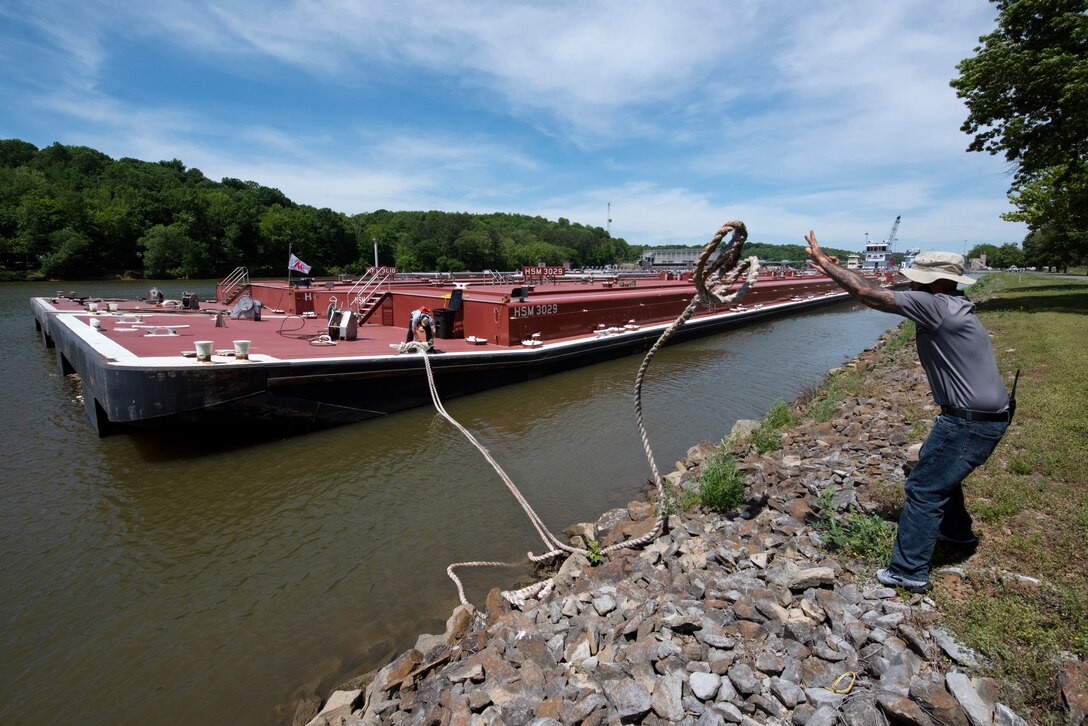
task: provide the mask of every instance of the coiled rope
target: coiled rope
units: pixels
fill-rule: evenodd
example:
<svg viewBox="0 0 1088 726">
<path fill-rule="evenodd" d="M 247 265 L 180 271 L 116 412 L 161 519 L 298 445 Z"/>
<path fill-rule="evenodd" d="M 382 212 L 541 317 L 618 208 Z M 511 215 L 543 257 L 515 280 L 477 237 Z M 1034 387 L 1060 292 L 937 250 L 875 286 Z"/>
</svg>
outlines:
<svg viewBox="0 0 1088 726">
<path fill-rule="evenodd" d="M 643 421 L 642 406 L 642 388 L 646 371 L 655 354 L 691 316 L 700 302 L 708 307 L 735 302 L 743 296 L 755 281 L 758 270 L 758 258 L 751 257 L 738 264 L 742 247 L 747 238 L 747 230 L 742 221 L 731 221 L 724 224 L 705 247 L 697 262 L 693 279 L 697 291 L 681 314 L 661 335 L 646 355 L 636 377 L 635 386 L 636 422 L 656 486 L 658 516 L 653 529 L 640 537 L 623 540 L 599 551 L 602 556 L 621 549 L 638 547 L 653 541 L 663 532 L 670 507 L 671 497 L 657 468 Z M 428 354 L 429 348 L 426 343 L 412 342 L 398 346 L 401 353 L 412 351 L 422 353 L 431 397 L 437 412 L 464 435 L 492 466 L 525 512 L 548 550 L 539 556 L 527 552 L 530 561 L 540 562 L 564 553 L 588 555 L 588 550 L 565 543 L 552 534 L 501 466 L 478 440 L 446 411 L 438 395 Z M 502 592 L 502 596 L 513 606 L 520 608 L 531 598 L 544 599 L 554 586 L 554 579 L 548 578 L 519 590 Z M 446 572 L 456 585 L 461 605 L 470 606 L 455 570 L 462 567 L 515 566 L 511 563 L 488 561 L 470 561 L 450 564 Z M 710 258 L 730 232 L 732 235 L 721 254 L 711 263 Z M 744 274 L 745 279 L 741 286 L 731 294 L 725 293 Z"/>
</svg>

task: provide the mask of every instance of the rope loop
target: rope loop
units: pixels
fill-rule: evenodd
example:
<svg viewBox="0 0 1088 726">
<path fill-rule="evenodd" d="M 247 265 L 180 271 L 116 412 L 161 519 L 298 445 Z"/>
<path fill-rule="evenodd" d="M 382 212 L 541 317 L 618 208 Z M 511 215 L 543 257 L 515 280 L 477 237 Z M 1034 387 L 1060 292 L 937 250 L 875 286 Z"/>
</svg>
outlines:
<svg viewBox="0 0 1088 726">
<path fill-rule="evenodd" d="M 715 304 L 728 304 L 740 298 L 754 282 L 758 269 L 758 258 L 752 256 L 740 262 L 740 255 L 748 234 L 745 224 L 738 220 L 725 222 L 704 248 L 697 261 L 693 276 L 693 280 L 699 300 L 707 308 Z M 746 275 L 745 284 L 732 294 L 725 293 L 742 275 Z M 732 234 L 722 252 L 714 261 L 710 259 L 728 234 Z"/>
</svg>

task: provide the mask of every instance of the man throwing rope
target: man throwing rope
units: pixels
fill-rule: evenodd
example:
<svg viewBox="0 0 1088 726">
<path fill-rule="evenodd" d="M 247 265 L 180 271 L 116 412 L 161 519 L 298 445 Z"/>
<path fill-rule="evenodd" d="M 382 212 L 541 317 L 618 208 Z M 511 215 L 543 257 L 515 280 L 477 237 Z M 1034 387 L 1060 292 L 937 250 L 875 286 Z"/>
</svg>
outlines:
<svg viewBox="0 0 1088 726">
<path fill-rule="evenodd" d="M 821 250 L 812 230 L 805 238 L 811 263 L 833 279 L 852 296 L 871 308 L 903 316 L 915 322 L 917 350 L 935 400 L 942 409 L 920 451 L 920 458 L 905 482 L 906 501 L 902 511 L 889 566 L 876 574 L 882 584 L 921 593 L 931 588 L 928 569 L 936 541 L 973 551 L 978 542 L 972 530 L 972 520 L 964 505 L 962 481 L 989 458 L 1011 421 L 1016 404 L 1002 382 L 988 334 L 972 311 L 974 306 L 958 288 L 958 284 L 970 285 L 976 281 L 963 275 L 963 257 L 950 252 L 927 252 L 917 255 L 911 268 L 900 270 L 911 282 L 911 291 L 894 291 L 875 285 L 857 273 L 843 267 Z"/>
</svg>

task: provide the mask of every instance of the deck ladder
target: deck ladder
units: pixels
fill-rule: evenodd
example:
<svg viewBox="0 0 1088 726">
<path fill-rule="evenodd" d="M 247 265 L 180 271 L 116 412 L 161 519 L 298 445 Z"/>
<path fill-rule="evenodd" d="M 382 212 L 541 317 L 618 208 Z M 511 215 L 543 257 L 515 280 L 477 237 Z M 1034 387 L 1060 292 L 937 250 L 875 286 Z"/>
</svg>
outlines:
<svg viewBox="0 0 1088 726">
<path fill-rule="evenodd" d="M 239 266 L 229 275 L 221 281 L 217 287 L 217 292 L 222 295 L 221 304 L 230 304 L 249 286 L 250 282 L 247 268 L 243 266 Z"/>
<path fill-rule="evenodd" d="M 347 295 L 347 307 L 360 315 L 360 317 L 364 322 L 369 317 L 389 289 L 388 282 L 396 276 L 395 268 L 382 266 L 373 268 L 357 282 L 349 291 Z M 382 284 L 386 284 L 386 291 L 381 290 Z"/>
</svg>

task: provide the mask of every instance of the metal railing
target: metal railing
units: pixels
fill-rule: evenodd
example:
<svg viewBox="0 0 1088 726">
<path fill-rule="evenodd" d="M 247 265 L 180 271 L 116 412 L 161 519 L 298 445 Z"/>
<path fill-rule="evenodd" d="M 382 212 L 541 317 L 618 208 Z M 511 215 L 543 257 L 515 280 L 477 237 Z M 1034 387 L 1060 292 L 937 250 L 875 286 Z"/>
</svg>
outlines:
<svg viewBox="0 0 1088 726">
<path fill-rule="evenodd" d="M 357 313 L 362 314 L 372 301 L 380 295 L 380 286 L 392 279 L 396 274 L 396 267 L 381 267 L 373 268 L 351 288 L 347 294 L 347 307 Z"/>
<path fill-rule="evenodd" d="M 249 284 L 248 268 L 241 266 L 236 268 L 233 272 L 222 280 L 217 286 L 217 296 L 222 298 L 218 301 L 222 304 L 230 304 Z"/>
</svg>

